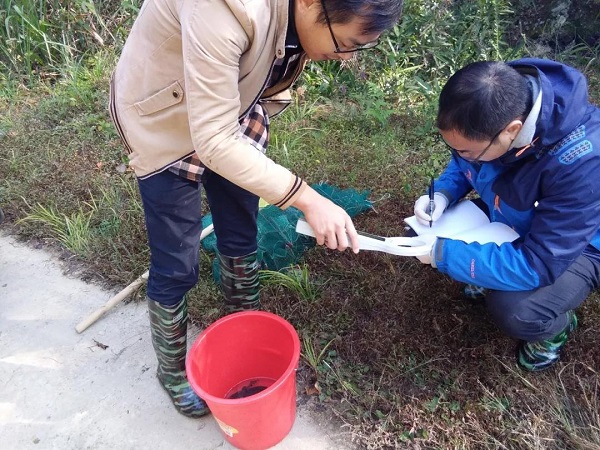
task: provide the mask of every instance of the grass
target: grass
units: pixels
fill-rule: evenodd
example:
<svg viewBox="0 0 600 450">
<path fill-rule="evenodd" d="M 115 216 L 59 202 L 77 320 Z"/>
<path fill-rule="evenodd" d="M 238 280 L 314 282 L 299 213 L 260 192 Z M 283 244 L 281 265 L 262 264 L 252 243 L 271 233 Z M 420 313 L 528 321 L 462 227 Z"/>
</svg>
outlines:
<svg viewBox="0 0 600 450">
<path fill-rule="evenodd" d="M 302 338 L 302 345 L 303 351 L 301 356 L 313 370 L 315 375 L 317 375 L 327 353 L 328 348 L 335 342 L 335 338 L 331 339 L 319 349 L 313 338 L 309 335 Z M 335 353 L 328 355 L 331 356 L 335 356 Z"/>
<path fill-rule="evenodd" d="M 289 267 L 281 271 L 267 270 L 261 270 L 259 274 L 261 286 L 273 286 L 284 287 L 291 293 L 297 295 L 299 300 L 311 302 L 317 301 L 320 295 L 320 290 L 317 284 L 310 279 L 310 269 L 305 265 L 301 267 Z"/>
<path fill-rule="evenodd" d="M 124 35 L 131 26 L 132 20 L 142 2 L 138 0 L 109 0 L 101 2 L 90 0 L 74 0 L 66 3 L 58 0 L 0 0 L 0 39 L 3 44 L 0 48 L 0 73 L 10 73 L 27 84 L 33 83 L 40 78 L 52 81 L 63 75 L 65 67 L 79 63 L 86 54 L 94 53 L 110 45 L 120 47 L 124 41 Z"/>
<path fill-rule="evenodd" d="M 557 370 L 533 375 L 521 373 L 514 364 L 514 342 L 495 329 L 483 308 L 463 302 L 458 284 L 415 260 L 368 252 L 357 255 L 316 248 L 308 252 L 298 266 L 286 272 L 261 271 L 263 308 L 289 319 L 302 337 L 302 359 L 298 373 L 300 400 L 344 425 L 349 437 L 359 448 L 498 449 L 597 449 L 600 445 L 599 387 L 600 335 L 600 299 L 598 291 L 577 310 L 582 324 L 573 337 Z M 390 237 L 402 233 L 401 218 L 410 215 L 414 199 L 423 191 L 430 175 L 440 173 L 448 159 L 432 125 L 437 92 L 448 74 L 472 58 L 509 56 L 519 51 L 537 54 L 540 46 L 529 43 L 521 47 L 503 43 L 503 30 L 511 19 L 507 2 L 456 2 L 458 9 L 443 9 L 444 2 L 407 1 L 407 20 L 387 36 L 384 47 L 342 69 L 333 63 L 309 67 L 290 110 L 272 122 L 270 156 L 311 182 L 324 181 L 343 188 L 368 189 L 375 209 L 354 219 L 358 229 Z M 99 13 L 106 28 L 96 24 L 99 35 L 115 47 L 76 52 L 70 60 L 50 64 L 61 75 L 32 82 L 28 74 L 0 79 L 0 202 L 8 217 L 2 230 L 53 249 L 84 270 L 85 277 L 116 285 L 126 285 L 146 270 L 149 256 L 136 180 L 125 164 L 120 144 L 106 112 L 108 79 L 133 2 L 119 2 L 127 8 L 109 8 L 108 1 Z M 190 293 L 190 312 L 199 326 L 207 326 L 222 315 L 219 290 L 212 281 L 210 256 L 202 253 L 200 282 Z M 585 69 L 596 104 L 600 101 L 599 45 L 578 43 L 547 54 Z"/>
<path fill-rule="evenodd" d="M 91 239 L 92 230 L 91 225 L 92 216 L 96 208 L 95 205 L 85 204 L 90 207 L 89 211 L 80 210 L 69 217 L 63 214 L 58 213 L 54 207 L 46 207 L 38 203 L 30 208 L 31 212 L 17 223 L 21 223 L 27 221 L 45 224 L 50 228 L 51 232 L 58 240 L 63 245 L 69 250 L 77 255 L 84 256 L 88 253 L 88 245 Z"/>
<path fill-rule="evenodd" d="M 106 113 L 108 76 L 110 68 L 114 63 L 114 56 L 99 54 L 82 65 L 70 68 L 69 76 L 51 86 L 41 84 L 31 88 L 22 87 L 0 100 L 1 115 L 0 128 L 3 132 L 0 142 L 2 149 L 0 153 L 0 202 L 21 233 L 31 239 L 45 239 L 49 236 L 54 236 L 89 265 L 90 272 L 97 272 L 107 281 L 122 282 L 124 277 L 136 277 L 146 270 L 148 254 L 141 207 L 135 177 L 125 167 L 120 143 Z M 111 266 L 114 270 L 105 271 L 105 264 Z"/>
</svg>

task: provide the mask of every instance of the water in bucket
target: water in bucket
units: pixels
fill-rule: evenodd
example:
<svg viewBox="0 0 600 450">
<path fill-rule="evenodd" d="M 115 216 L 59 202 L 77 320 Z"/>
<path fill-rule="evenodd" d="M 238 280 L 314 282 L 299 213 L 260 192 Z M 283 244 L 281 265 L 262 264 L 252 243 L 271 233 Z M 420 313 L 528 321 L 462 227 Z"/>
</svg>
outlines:
<svg viewBox="0 0 600 450">
<path fill-rule="evenodd" d="M 273 384 L 276 380 L 270 378 L 266 378 L 256 378 L 249 380 L 245 380 L 239 383 L 235 386 L 229 390 L 229 391 L 225 396 L 225 398 L 230 399 L 243 398 L 251 396 L 261 392 Z"/>
</svg>

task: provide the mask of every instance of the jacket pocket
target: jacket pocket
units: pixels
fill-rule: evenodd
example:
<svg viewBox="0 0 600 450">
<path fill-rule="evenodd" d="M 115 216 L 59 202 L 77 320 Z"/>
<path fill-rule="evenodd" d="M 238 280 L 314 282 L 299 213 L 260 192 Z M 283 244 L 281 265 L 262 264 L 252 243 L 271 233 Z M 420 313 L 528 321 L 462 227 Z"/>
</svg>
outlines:
<svg viewBox="0 0 600 450">
<path fill-rule="evenodd" d="M 146 99 L 136 103 L 134 105 L 140 116 L 150 115 L 179 103 L 183 100 L 184 94 L 184 90 L 178 81 L 175 81 L 174 83 L 147 98 Z"/>
</svg>

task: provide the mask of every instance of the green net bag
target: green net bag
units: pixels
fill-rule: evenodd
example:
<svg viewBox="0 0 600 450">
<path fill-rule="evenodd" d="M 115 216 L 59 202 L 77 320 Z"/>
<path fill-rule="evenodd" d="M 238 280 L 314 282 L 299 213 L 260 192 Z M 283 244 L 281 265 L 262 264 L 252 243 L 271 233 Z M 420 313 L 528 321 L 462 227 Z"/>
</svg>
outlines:
<svg viewBox="0 0 600 450">
<path fill-rule="evenodd" d="M 258 233 L 257 238 L 258 247 L 257 252 L 257 259 L 262 269 L 279 271 L 298 263 L 305 251 L 313 247 L 316 241 L 310 237 L 297 233 L 295 229 L 297 221 L 303 214 L 297 209 L 293 207 L 283 210 L 271 205 L 259 209 L 257 220 Z M 353 189 L 340 189 L 325 183 L 321 183 L 310 186 L 319 193 L 344 209 L 351 217 L 355 216 L 372 208 L 372 202 L 367 198 L 368 191 L 359 192 Z M 217 254 L 217 239 L 214 233 L 205 238 L 202 242 L 204 250 Z M 215 280 L 219 280 L 219 266 L 216 259 L 213 263 L 213 276 Z M 209 213 L 203 219 L 203 229 L 212 223 L 212 217 Z"/>
</svg>

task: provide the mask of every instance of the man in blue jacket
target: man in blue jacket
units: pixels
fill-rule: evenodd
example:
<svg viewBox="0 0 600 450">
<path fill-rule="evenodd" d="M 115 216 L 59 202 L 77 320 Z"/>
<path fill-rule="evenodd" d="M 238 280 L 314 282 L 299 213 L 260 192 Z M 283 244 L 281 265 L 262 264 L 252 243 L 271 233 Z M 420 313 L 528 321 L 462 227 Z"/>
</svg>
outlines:
<svg viewBox="0 0 600 450">
<path fill-rule="evenodd" d="M 573 68 L 554 61 L 537 59 L 522 59 L 508 63 L 496 62 L 476 62 L 461 69 L 450 78 L 440 94 L 437 123 L 441 136 L 452 152 L 451 162 L 435 183 L 435 208 L 430 212 L 428 195 L 419 198 L 415 204 L 415 215 L 422 224 L 438 219 L 446 208 L 457 203 L 473 190 L 479 195 L 491 219 L 511 226 L 521 237 L 515 241 L 501 245 L 471 243 L 441 238 L 434 241 L 430 254 L 419 259 L 457 280 L 480 288 L 486 294 L 486 305 L 495 323 L 507 334 L 520 340 L 517 355 L 519 366 L 530 371 L 544 370 L 558 361 L 561 349 L 577 325 L 575 310 L 600 283 L 600 109 L 589 103 L 585 76 Z"/>
</svg>

